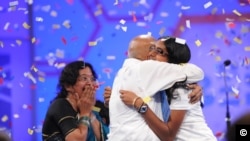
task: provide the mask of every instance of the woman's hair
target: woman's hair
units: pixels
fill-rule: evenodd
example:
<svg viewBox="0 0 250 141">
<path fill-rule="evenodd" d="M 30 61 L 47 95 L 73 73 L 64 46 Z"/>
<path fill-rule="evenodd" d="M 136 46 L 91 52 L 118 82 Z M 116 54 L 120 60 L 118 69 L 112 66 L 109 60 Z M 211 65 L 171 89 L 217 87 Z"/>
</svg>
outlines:
<svg viewBox="0 0 250 141">
<path fill-rule="evenodd" d="M 78 76 L 79 78 L 79 70 L 83 69 L 87 67 L 91 70 L 92 73 L 94 78 L 97 79 L 97 75 L 93 68 L 91 64 L 83 61 L 75 61 L 66 65 L 62 71 L 60 75 L 58 85 L 57 83 L 57 88 L 58 92 L 57 95 L 54 99 L 54 100 L 60 98 L 66 98 L 68 94 L 67 89 L 66 91 L 66 86 L 74 86 L 77 81 Z"/>
<path fill-rule="evenodd" d="M 179 64 L 184 63 L 188 63 L 191 58 L 191 53 L 189 48 L 187 44 L 185 43 L 181 43 L 177 41 L 175 37 L 165 36 L 161 36 L 163 37 L 158 38 L 158 40 L 161 40 L 166 48 L 168 54 L 167 57 L 168 59 L 168 63 Z M 179 82 L 177 82 L 170 88 L 166 90 L 167 95 L 169 104 L 171 100 L 171 99 L 176 97 L 173 97 L 173 93 L 175 89 L 180 87 L 185 88 L 186 84 L 185 85 L 186 80 Z"/>
</svg>

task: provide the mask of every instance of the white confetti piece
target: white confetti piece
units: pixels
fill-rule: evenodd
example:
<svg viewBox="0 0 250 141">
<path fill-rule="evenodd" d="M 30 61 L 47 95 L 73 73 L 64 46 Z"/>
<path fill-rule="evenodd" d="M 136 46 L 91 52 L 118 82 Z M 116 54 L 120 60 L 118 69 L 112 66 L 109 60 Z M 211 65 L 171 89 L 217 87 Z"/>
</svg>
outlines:
<svg viewBox="0 0 250 141">
<path fill-rule="evenodd" d="M 207 2 L 205 5 L 204 3 L 204 8 L 206 9 L 210 7 L 212 4 L 212 2 L 211 1 Z"/>
<path fill-rule="evenodd" d="M 124 25 L 126 22 L 123 18 L 122 20 L 121 18 L 120 23 Z"/>
<path fill-rule="evenodd" d="M 237 11 L 238 10 L 233 10 L 233 13 L 239 16 L 243 15 Z"/>
<path fill-rule="evenodd" d="M 121 27 L 124 32 L 128 31 L 127 30 L 127 26 L 123 26 Z"/>
<path fill-rule="evenodd" d="M 181 6 L 182 11 L 183 10 L 187 10 L 191 8 L 190 6 Z"/>
<path fill-rule="evenodd" d="M 187 28 L 191 28 L 190 20 L 186 20 L 186 26 Z"/>
<path fill-rule="evenodd" d="M 106 59 L 109 60 L 115 60 L 116 58 L 116 56 L 107 56 Z"/>
<path fill-rule="evenodd" d="M 7 22 L 4 27 L 4 30 L 7 30 L 10 24 L 11 23 Z"/>
<path fill-rule="evenodd" d="M 185 39 L 177 38 L 175 40 L 176 43 L 183 44 L 183 46 L 186 42 L 186 40 Z"/>
<path fill-rule="evenodd" d="M 11 1 L 13 2 L 9 2 L 9 6 L 11 7 L 16 6 L 18 5 L 18 1 Z"/>
</svg>

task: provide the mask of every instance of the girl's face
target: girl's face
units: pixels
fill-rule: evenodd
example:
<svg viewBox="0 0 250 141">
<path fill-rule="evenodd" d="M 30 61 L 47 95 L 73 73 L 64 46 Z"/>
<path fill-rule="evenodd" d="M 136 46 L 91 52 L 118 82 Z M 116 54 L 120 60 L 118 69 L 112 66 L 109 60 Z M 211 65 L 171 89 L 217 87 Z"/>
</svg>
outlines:
<svg viewBox="0 0 250 141">
<path fill-rule="evenodd" d="M 86 85 L 90 85 L 91 87 L 96 88 L 97 84 L 96 80 L 93 75 L 90 68 L 89 67 L 85 67 L 84 69 L 79 70 L 79 75 L 75 84 L 74 86 L 73 84 L 73 88 L 75 92 L 76 93 L 81 94 L 84 89 Z"/>
<path fill-rule="evenodd" d="M 156 44 L 150 47 L 149 52 L 148 59 L 156 60 L 159 61 L 164 62 L 168 62 L 167 54 L 168 54 L 165 46 L 163 41 L 159 40 L 158 40 L 154 43 Z"/>
</svg>

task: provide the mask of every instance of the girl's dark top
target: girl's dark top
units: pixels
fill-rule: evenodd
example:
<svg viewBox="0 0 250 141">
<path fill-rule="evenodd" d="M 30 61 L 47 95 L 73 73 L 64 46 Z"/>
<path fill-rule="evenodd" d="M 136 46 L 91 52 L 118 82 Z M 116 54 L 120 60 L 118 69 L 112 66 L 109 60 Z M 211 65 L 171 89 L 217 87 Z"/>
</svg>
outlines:
<svg viewBox="0 0 250 141">
<path fill-rule="evenodd" d="M 54 101 L 51 104 L 46 114 L 45 120 L 43 124 L 42 133 L 42 139 L 45 141 L 64 141 L 66 136 L 75 129 L 78 128 L 77 121 L 78 121 L 77 112 L 75 111 L 67 100 L 63 98 L 59 98 Z M 98 113 L 94 112 L 94 113 L 101 124 L 101 128 L 102 140 L 105 140 L 109 131 L 108 127 L 104 124 L 102 122 L 100 117 Z M 88 127 L 88 132 L 87 141 L 95 141 L 95 136 L 93 130 L 90 125 L 90 127 Z"/>
</svg>

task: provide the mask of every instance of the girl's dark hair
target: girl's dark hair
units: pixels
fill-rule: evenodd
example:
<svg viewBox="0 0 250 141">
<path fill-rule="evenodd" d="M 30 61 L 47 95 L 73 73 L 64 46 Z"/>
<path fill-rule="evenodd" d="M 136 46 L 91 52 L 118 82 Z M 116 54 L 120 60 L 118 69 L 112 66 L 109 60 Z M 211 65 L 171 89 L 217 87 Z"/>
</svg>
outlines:
<svg viewBox="0 0 250 141">
<path fill-rule="evenodd" d="M 174 37 L 167 36 L 163 36 L 157 39 L 160 40 L 161 40 L 166 48 L 168 55 L 167 54 L 168 60 L 168 62 L 171 63 L 175 64 L 188 63 L 191 58 L 191 53 L 189 48 L 187 44 L 185 42 L 184 44 L 176 42 L 176 38 Z M 179 82 L 177 82 L 170 88 L 166 90 L 167 95 L 169 104 L 170 104 L 171 99 L 176 97 L 173 97 L 173 92 L 176 88 L 183 87 L 181 88 L 186 88 L 186 80 Z"/>
<path fill-rule="evenodd" d="M 66 98 L 68 94 L 68 93 L 65 86 L 73 86 L 77 81 L 78 75 L 79 77 L 79 70 L 83 69 L 87 67 L 90 68 L 90 69 L 92 73 L 94 78 L 97 79 L 97 75 L 91 64 L 83 61 L 75 61 L 66 65 L 62 71 L 60 75 L 58 85 L 57 83 L 57 88 L 58 92 L 56 98 L 55 96 L 54 100 L 60 98 Z"/>
</svg>

